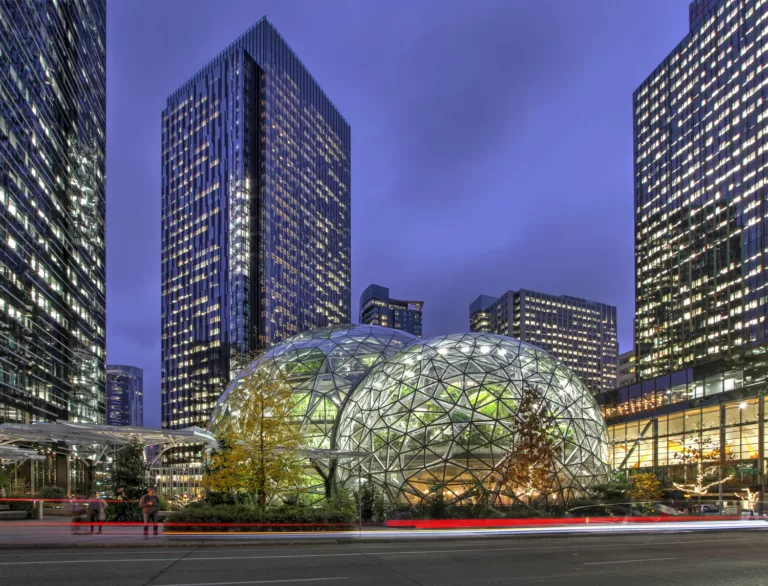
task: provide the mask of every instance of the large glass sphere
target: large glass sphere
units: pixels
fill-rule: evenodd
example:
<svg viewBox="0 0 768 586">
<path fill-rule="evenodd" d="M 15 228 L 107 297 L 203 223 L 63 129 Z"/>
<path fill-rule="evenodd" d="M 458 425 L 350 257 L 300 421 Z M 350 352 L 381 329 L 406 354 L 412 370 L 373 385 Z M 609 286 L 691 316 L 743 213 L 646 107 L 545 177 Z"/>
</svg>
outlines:
<svg viewBox="0 0 768 586">
<path fill-rule="evenodd" d="M 276 346 L 246 366 L 233 380 L 218 400 L 209 427 L 214 433 L 219 430 L 223 421 L 238 414 L 238 408 L 230 399 L 233 390 L 241 386 L 246 379 L 259 369 L 265 369 L 271 377 L 280 371 L 292 389 L 295 406 L 296 422 L 300 427 L 306 448 L 330 448 L 330 437 L 339 407 L 352 387 L 377 362 L 398 352 L 417 340 L 415 336 L 401 331 L 372 325 L 347 325 L 321 328 L 301 333 Z M 242 392 L 236 394 L 243 401 Z"/>
<path fill-rule="evenodd" d="M 559 447 L 551 490 L 546 498 L 558 502 L 567 501 L 606 479 L 609 471 L 607 429 L 591 391 L 565 366 L 540 348 L 521 341 L 498 335 L 474 333 L 434 337 L 415 344 L 374 366 L 346 400 L 333 439 L 334 448 L 341 452 L 370 454 L 340 459 L 338 472 L 341 485 L 354 489 L 359 481 L 369 477 L 384 488 L 390 499 L 420 500 L 439 489 L 447 502 L 462 501 L 473 487 L 488 485 L 515 445 L 516 409 L 525 389 L 537 393 L 554 423 L 548 430 Z M 513 504 L 518 499 L 498 485 L 496 494 L 502 503 Z"/>
</svg>

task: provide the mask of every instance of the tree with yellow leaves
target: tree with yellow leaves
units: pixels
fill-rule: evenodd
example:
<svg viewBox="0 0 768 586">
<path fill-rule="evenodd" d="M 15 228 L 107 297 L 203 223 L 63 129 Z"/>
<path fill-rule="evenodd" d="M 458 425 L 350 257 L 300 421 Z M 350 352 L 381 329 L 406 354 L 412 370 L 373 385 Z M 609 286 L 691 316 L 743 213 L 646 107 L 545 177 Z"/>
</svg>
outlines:
<svg viewBox="0 0 768 586">
<path fill-rule="evenodd" d="M 293 415 L 294 400 L 291 388 L 280 374 L 273 375 L 266 369 L 256 368 L 254 372 L 241 378 L 236 388 L 231 391 L 229 401 L 232 406 L 231 417 L 221 423 L 218 439 L 220 448 L 213 452 L 207 466 L 207 473 L 203 480 L 204 487 L 213 491 L 245 493 L 263 510 L 276 494 L 290 490 L 299 484 L 303 466 L 299 452 L 302 445 L 299 423 Z"/>
<path fill-rule="evenodd" d="M 638 473 L 631 476 L 631 495 L 633 500 L 637 502 L 653 502 L 661 499 L 662 495 L 662 484 L 655 474 L 651 473 Z"/>
</svg>

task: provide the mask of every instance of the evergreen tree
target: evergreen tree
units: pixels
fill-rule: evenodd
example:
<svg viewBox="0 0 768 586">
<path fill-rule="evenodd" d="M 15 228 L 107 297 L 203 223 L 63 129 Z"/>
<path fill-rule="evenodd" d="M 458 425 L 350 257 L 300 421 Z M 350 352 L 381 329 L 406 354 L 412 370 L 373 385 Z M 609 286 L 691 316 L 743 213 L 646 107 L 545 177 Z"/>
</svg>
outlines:
<svg viewBox="0 0 768 586">
<path fill-rule="evenodd" d="M 508 488 L 522 502 L 530 506 L 535 498 L 549 493 L 554 483 L 557 466 L 557 460 L 562 450 L 551 430 L 557 424 L 555 416 L 548 412 L 546 403 L 535 388 L 525 385 L 517 408 L 514 428 L 515 438 L 512 450 L 500 467 L 502 474 L 502 485 Z"/>
<path fill-rule="evenodd" d="M 137 439 L 133 439 L 118 450 L 112 463 L 109 473 L 109 485 L 113 496 L 117 496 L 119 487 L 123 489 L 125 497 L 128 501 L 138 501 L 151 486 L 149 473 L 150 467 L 144 456 L 144 447 Z M 123 503 L 111 503 L 107 510 L 108 520 L 123 521 L 139 521 L 141 517 L 137 502 L 127 502 Z"/>
</svg>

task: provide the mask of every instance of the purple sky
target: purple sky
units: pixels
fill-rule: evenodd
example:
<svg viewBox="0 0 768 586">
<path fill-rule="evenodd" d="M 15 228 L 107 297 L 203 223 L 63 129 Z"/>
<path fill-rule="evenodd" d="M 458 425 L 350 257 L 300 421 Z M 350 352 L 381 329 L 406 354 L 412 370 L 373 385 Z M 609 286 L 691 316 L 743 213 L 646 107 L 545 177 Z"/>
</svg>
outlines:
<svg viewBox="0 0 768 586">
<path fill-rule="evenodd" d="M 166 97 L 264 14 L 275 25 L 352 126 L 352 171 L 353 321 L 357 319 L 358 296 L 372 280 L 390 287 L 393 297 L 424 299 L 424 336 L 468 331 L 468 304 L 480 293 L 496 295 L 518 287 L 584 297 L 618 306 L 620 349 L 630 349 L 634 308 L 633 253 L 632 92 L 686 34 L 688 0 L 546 0 L 410 1 L 110 0 L 108 8 L 108 193 L 108 362 L 144 368 L 146 426 L 160 425 L 160 120 Z"/>
</svg>

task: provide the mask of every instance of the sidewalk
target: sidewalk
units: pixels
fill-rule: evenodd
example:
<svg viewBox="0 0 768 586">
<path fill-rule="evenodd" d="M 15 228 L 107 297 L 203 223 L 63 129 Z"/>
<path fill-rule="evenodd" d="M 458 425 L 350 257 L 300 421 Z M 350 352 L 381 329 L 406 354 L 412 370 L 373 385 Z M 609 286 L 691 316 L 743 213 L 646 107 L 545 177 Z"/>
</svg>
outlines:
<svg viewBox="0 0 768 586">
<path fill-rule="evenodd" d="M 701 532 L 724 531 L 768 531 L 768 520 L 696 521 L 663 522 L 650 524 L 640 523 L 594 523 L 583 525 L 557 525 L 454 529 L 380 528 L 358 530 L 297 532 L 265 532 L 243 533 L 231 532 L 163 533 L 162 527 L 159 535 L 145 540 L 141 525 L 105 525 L 103 534 L 90 534 L 88 527 L 80 527 L 84 533 L 73 535 L 66 519 L 43 521 L 7 521 L 0 523 L 0 549 L 100 548 L 105 547 L 194 547 L 224 545 L 237 545 L 309 543 L 368 542 L 467 539 L 481 539 L 507 537 L 545 537 L 608 534 Z"/>
<path fill-rule="evenodd" d="M 45 520 L 5 521 L 0 522 L 0 549 L 35 548 L 81 548 L 104 547 L 152 547 L 160 545 L 168 545 L 168 540 L 161 531 L 157 537 L 153 537 L 151 527 L 149 539 L 143 539 L 143 525 L 133 526 L 120 525 L 114 526 L 104 525 L 102 534 L 98 534 L 98 525 L 91 535 L 89 526 L 79 526 L 78 533 L 72 534 L 68 518 L 51 516 Z"/>
</svg>

